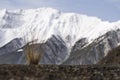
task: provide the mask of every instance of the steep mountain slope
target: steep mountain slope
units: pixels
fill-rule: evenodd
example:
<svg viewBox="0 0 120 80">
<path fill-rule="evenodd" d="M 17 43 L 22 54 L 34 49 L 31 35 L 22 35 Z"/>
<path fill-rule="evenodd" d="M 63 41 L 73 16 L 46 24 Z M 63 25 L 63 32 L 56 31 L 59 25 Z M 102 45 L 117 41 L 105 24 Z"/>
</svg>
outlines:
<svg viewBox="0 0 120 80">
<path fill-rule="evenodd" d="M 119 46 L 120 40 L 120 30 L 118 29 L 119 30 L 111 31 L 110 31 L 96 39 L 90 44 L 84 47 L 84 45 L 81 49 L 81 44 L 80 46 L 77 42 L 75 45 L 72 50 L 70 54 L 71 54 L 70 57 L 62 64 L 72 64 L 76 65 L 81 64 L 95 64 L 107 55 L 108 52 L 112 49 L 118 46 Z"/>
<path fill-rule="evenodd" d="M 43 43 L 44 51 L 44 56 L 42 60 L 41 59 L 41 63 L 58 64 L 63 64 L 61 63 L 70 64 L 89 64 L 98 62 L 99 60 L 105 56 L 108 51 L 114 47 L 118 46 L 119 42 L 119 41 L 116 42 L 112 44 L 108 43 L 109 42 L 116 41 L 116 34 L 119 40 L 119 35 L 120 21 L 116 22 L 110 23 L 106 21 L 102 21 L 99 19 L 95 17 L 91 17 L 84 15 L 73 13 L 64 13 L 52 8 L 38 8 L 40 9 L 36 9 L 16 10 L 0 10 L 0 56 L 6 55 L 12 53 L 20 53 L 15 50 L 17 50 L 28 42 L 33 41 L 31 40 L 36 40 L 36 43 L 39 44 Z M 18 63 L 22 63 L 21 61 L 25 59 L 23 59 L 24 54 L 16 61 L 19 61 Z M 101 45 L 106 46 L 103 48 L 104 47 L 100 48 Z M 77 61 L 74 56 L 78 57 Z M 110 33 L 111 34 L 107 35 L 109 31 Z M 114 33 L 115 31 L 115 35 L 114 37 Z M 74 57 L 73 58 L 73 59 L 70 58 Z M 103 36 L 102 38 L 100 37 Z M 98 52 L 101 51 L 103 52 Z M 79 55 L 81 56 L 76 56 Z"/>
<path fill-rule="evenodd" d="M 113 49 L 110 51 L 109 51 L 108 55 L 103 58 L 103 59 L 98 62 L 98 64 L 120 64 L 120 46 L 118 46 L 118 47 Z"/>
</svg>

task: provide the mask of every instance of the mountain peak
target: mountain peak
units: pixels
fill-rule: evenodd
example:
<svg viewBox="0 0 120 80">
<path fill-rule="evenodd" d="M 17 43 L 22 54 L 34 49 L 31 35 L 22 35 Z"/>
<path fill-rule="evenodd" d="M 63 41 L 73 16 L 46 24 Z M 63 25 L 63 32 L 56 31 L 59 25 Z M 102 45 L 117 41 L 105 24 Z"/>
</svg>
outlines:
<svg viewBox="0 0 120 80">
<path fill-rule="evenodd" d="M 1 47 L 9 42 L 13 39 L 16 38 L 22 38 L 26 36 L 29 42 L 31 38 L 31 36 L 30 32 L 34 32 L 35 35 L 36 33 L 36 37 L 34 38 L 39 38 L 38 41 L 40 43 L 44 41 L 46 41 L 53 35 L 59 35 L 66 43 L 66 45 L 71 46 L 69 45 L 73 46 L 75 42 L 82 38 L 87 38 L 89 42 L 89 43 L 101 35 L 102 35 L 108 31 L 115 29 L 116 24 L 118 29 L 120 26 L 120 25 L 118 25 L 120 22 L 120 21 L 112 23 L 111 23 L 107 21 L 101 21 L 101 19 L 95 17 L 91 17 L 86 15 L 83 15 L 75 13 L 63 13 L 56 9 L 45 7 L 42 8 L 33 9 L 17 10 L 9 10 L 3 9 L 5 10 L 0 10 L 0 33 L 2 33 L 2 35 L 0 35 L 0 47 Z"/>
<path fill-rule="evenodd" d="M 117 46 L 120 42 L 120 35 L 119 37 L 120 29 L 120 21 L 116 22 L 112 22 L 104 21 L 96 17 L 75 13 L 68 13 L 62 12 L 56 9 L 48 8 L 40 8 L 36 9 L 29 9 L 21 10 L 23 9 L 15 10 L 5 10 L 7 9 L 0 10 L 0 51 L 1 51 L 0 55 L 4 55 L 8 56 L 9 55 L 13 56 L 17 55 L 19 57 L 21 54 L 18 55 L 16 51 L 17 50 L 28 43 L 32 41 L 38 44 L 43 44 L 44 46 L 45 54 L 44 58 L 42 62 L 45 63 L 49 63 L 60 64 L 66 61 L 70 62 L 72 64 L 86 64 L 95 63 L 106 55 L 109 50 Z M 16 63 L 20 63 L 24 56 L 24 53 L 19 60 L 15 60 L 18 62 Z M 6 53 L 12 53 L 10 54 L 6 54 Z M 2 62 L 3 58 L 0 58 L 1 59 Z M 73 60 L 71 62 L 71 59 L 75 59 Z"/>
</svg>

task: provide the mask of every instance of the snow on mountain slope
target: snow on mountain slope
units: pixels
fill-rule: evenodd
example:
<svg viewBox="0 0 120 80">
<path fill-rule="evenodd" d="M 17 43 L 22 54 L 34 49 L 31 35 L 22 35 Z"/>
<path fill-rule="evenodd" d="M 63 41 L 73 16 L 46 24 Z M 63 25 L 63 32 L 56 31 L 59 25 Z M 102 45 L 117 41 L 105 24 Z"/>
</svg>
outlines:
<svg viewBox="0 0 120 80">
<path fill-rule="evenodd" d="M 81 38 L 88 38 L 89 43 L 90 42 L 98 37 L 103 34 L 110 30 L 120 27 L 120 22 L 110 23 L 106 21 L 102 21 L 99 19 L 95 17 L 89 17 L 85 15 L 83 15 L 72 13 L 63 13 L 57 10 L 50 8 L 39 8 L 39 9 L 13 10 L 0 10 L 0 47 L 1 47 L 11 41 L 12 39 L 26 36 L 27 37 L 26 35 L 30 35 L 29 36 L 28 40 L 30 40 L 31 36 L 30 32 L 31 33 L 36 35 L 36 38 L 39 38 L 38 41 L 39 42 L 45 41 L 53 35 L 60 35 L 67 45 L 69 47 L 73 46 L 75 42 L 79 40 Z"/>
<path fill-rule="evenodd" d="M 61 12 L 58 10 L 50 8 L 39 8 L 37 9 L 16 10 L 5 10 L 7 9 L 0 10 L 0 47 L 2 47 L 7 44 L 14 39 L 18 38 L 22 38 L 24 41 L 24 38 L 28 40 L 26 40 L 28 42 L 32 40 L 34 34 L 34 39 L 36 40 L 37 38 L 37 43 L 44 43 L 49 39 L 54 36 L 58 36 L 64 41 L 66 46 L 68 50 L 68 54 L 69 56 L 72 46 L 78 41 L 83 38 L 85 38 L 88 40 L 88 44 L 92 43 L 95 39 L 108 32 L 108 31 L 120 29 L 120 21 L 111 23 L 107 21 L 101 21 L 101 20 L 97 18 L 75 13 L 65 13 Z M 58 46 L 60 45 L 58 44 L 57 44 Z M 24 42 L 23 44 L 25 44 Z M 63 43 L 62 45 L 64 45 Z"/>
</svg>

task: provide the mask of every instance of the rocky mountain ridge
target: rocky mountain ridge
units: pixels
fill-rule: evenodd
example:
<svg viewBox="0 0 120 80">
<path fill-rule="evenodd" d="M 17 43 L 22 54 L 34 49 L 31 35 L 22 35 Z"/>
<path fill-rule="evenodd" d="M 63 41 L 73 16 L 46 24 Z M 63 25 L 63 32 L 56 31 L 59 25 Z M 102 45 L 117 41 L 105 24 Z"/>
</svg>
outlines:
<svg viewBox="0 0 120 80">
<path fill-rule="evenodd" d="M 33 40 L 33 39 L 36 40 L 37 38 L 37 44 L 43 44 L 44 50 L 44 55 L 41 61 L 39 62 L 42 64 L 66 64 L 71 65 L 92 64 L 98 63 L 97 62 L 107 55 L 108 51 L 118 46 L 120 42 L 120 21 L 111 23 L 107 21 L 103 21 L 95 17 L 92 17 L 84 15 L 73 13 L 65 13 L 61 12 L 58 10 L 50 8 L 40 8 L 38 9 L 18 10 L 10 10 L 12 11 L 6 10 L 0 10 L 0 59 L 1 63 L 5 63 L 14 64 L 12 63 L 19 64 L 23 64 L 26 62 L 25 57 L 25 55 L 23 51 L 20 52 L 16 50 L 18 50 L 27 43 Z M 12 59 L 15 59 L 15 61 L 12 61 Z M 17 57 L 17 58 L 14 57 L 18 56 Z"/>
</svg>

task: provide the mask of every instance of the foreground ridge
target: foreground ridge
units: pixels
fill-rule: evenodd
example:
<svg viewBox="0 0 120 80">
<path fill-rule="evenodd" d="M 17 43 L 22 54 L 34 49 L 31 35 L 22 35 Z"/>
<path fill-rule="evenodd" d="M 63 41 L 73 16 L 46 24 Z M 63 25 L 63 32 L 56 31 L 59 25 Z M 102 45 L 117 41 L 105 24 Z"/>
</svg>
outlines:
<svg viewBox="0 0 120 80">
<path fill-rule="evenodd" d="M 60 65 L 61 66 L 55 65 L 0 65 L 0 80 L 120 80 L 120 65 L 114 65 L 116 66 L 108 65 L 92 65 L 86 66 L 88 65 L 80 66 L 76 66 Z"/>
</svg>

